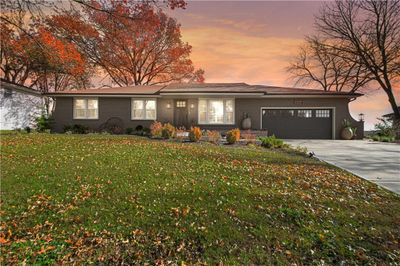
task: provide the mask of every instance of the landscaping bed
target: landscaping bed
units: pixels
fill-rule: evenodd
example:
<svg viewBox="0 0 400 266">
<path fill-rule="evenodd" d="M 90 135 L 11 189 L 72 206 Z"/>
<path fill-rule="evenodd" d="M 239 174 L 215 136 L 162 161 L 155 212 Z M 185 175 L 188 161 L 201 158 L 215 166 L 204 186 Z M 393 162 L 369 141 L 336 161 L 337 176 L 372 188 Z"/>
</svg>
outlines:
<svg viewBox="0 0 400 266">
<path fill-rule="evenodd" d="M 244 146 L 237 149 L 204 143 L 200 145 L 156 140 L 136 136 L 34 134 L 9 134 L 1 136 L 1 264 L 101 263 L 106 264 L 219 264 L 223 265 L 242 264 L 270 265 L 275 264 L 396 264 L 400 259 L 400 197 L 344 171 L 311 158 L 279 149 L 266 149 L 256 145 Z"/>
</svg>

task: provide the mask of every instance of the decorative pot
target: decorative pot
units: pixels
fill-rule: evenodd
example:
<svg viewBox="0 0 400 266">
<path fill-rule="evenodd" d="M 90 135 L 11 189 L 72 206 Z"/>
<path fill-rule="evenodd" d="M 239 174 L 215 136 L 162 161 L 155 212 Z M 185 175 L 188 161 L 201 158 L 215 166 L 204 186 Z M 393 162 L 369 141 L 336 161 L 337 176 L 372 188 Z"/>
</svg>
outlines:
<svg viewBox="0 0 400 266">
<path fill-rule="evenodd" d="M 342 129 L 341 134 L 341 138 L 345 140 L 349 140 L 353 138 L 354 134 L 353 129 L 349 127 L 346 127 Z"/>
<path fill-rule="evenodd" d="M 242 129 L 245 129 L 246 130 L 251 128 L 251 121 L 250 117 L 247 117 L 243 119 L 242 122 Z"/>
</svg>

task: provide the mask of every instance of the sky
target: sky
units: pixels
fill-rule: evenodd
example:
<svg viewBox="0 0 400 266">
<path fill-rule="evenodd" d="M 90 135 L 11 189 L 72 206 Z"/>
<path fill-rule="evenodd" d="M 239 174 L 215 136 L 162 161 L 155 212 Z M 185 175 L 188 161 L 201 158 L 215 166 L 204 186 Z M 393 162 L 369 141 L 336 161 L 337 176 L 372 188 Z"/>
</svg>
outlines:
<svg viewBox="0 0 400 266">
<path fill-rule="evenodd" d="M 293 81 L 289 77 L 285 69 L 296 54 L 306 35 L 315 33 L 313 25 L 315 16 L 319 11 L 323 3 L 319 1 L 189 1 L 186 9 L 169 11 L 169 14 L 180 22 L 183 40 L 189 43 L 192 47 L 192 53 L 191 58 L 197 68 L 205 69 L 206 82 L 245 82 L 249 84 L 258 84 L 282 86 L 293 86 Z M 385 92 L 375 87 L 371 92 L 350 103 L 350 110 L 353 117 L 358 120 L 358 113 L 365 113 L 365 129 L 372 129 L 377 117 L 392 112 Z M 395 94 L 398 103 L 400 100 L 400 88 L 396 88 Z"/>
</svg>

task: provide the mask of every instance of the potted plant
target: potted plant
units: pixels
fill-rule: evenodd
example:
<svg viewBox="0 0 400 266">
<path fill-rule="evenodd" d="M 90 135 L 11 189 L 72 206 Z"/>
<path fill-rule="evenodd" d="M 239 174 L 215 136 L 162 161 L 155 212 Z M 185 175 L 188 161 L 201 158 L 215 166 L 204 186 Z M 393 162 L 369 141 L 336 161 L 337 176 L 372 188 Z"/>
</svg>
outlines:
<svg viewBox="0 0 400 266">
<path fill-rule="evenodd" d="M 341 133 L 341 138 L 345 140 L 350 140 L 354 137 L 355 131 L 351 125 L 350 121 L 349 121 L 346 119 L 344 119 L 342 124 L 343 126 Z"/>
</svg>

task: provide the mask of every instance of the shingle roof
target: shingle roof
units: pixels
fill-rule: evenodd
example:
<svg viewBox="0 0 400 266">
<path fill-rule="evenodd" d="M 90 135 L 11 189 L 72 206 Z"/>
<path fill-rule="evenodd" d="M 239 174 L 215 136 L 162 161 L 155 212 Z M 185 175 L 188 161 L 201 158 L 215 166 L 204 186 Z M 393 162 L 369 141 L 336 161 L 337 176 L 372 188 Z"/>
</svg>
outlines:
<svg viewBox="0 0 400 266">
<path fill-rule="evenodd" d="M 356 93 L 350 94 L 343 92 L 325 92 L 321 90 L 297 88 L 283 87 L 259 85 L 251 85 L 244 83 L 173 83 L 175 84 L 164 85 L 136 86 L 120 87 L 95 89 L 77 90 L 63 91 L 52 93 L 48 93 L 48 95 L 67 95 L 71 94 L 88 95 L 133 95 L 137 94 L 148 95 L 168 94 L 173 93 L 183 93 L 181 94 L 190 93 L 207 93 L 211 94 L 218 93 L 234 93 L 239 95 L 243 93 L 256 93 L 268 95 L 346 95 L 354 97 L 361 96 L 361 94 Z"/>
<path fill-rule="evenodd" d="M 0 79 L 0 87 L 3 88 L 17 91 L 34 95 L 38 96 L 42 96 L 42 94 L 41 92 L 25 86 L 9 82 L 3 79 Z"/>
<path fill-rule="evenodd" d="M 194 83 L 190 84 L 178 83 L 170 84 L 164 88 L 159 92 L 164 93 L 201 93 L 205 92 L 210 93 L 236 93 L 263 92 L 245 83 Z"/>
<path fill-rule="evenodd" d="M 84 95 L 89 94 L 103 94 L 105 95 L 110 94 L 114 95 L 115 94 L 127 95 L 132 94 L 154 94 L 159 93 L 157 92 L 165 86 L 157 85 L 154 85 L 150 86 L 135 86 L 119 87 L 115 87 L 111 88 L 109 87 L 93 89 L 77 90 L 60 91 L 51 93 L 48 94 L 52 94 L 61 95 L 68 94 L 80 94 Z"/>
</svg>

